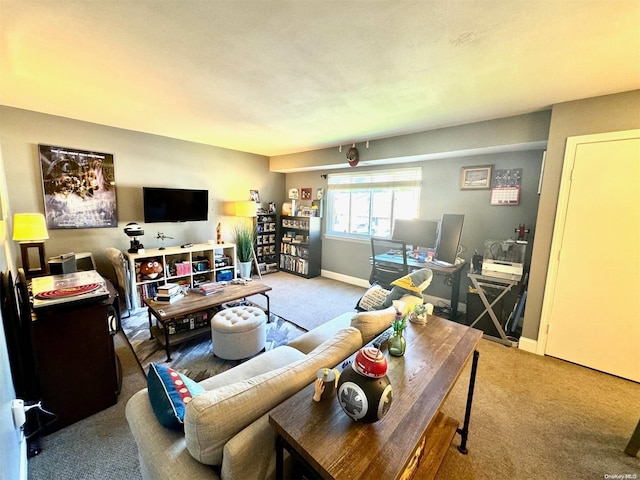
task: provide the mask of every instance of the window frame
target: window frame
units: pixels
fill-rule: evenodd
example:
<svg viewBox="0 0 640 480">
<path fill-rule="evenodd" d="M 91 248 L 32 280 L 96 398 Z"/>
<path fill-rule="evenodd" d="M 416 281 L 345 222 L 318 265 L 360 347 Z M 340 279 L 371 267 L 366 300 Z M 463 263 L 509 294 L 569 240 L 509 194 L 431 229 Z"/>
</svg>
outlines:
<svg viewBox="0 0 640 480">
<path fill-rule="evenodd" d="M 368 241 L 371 236 L 390 239 L 395 218 L 418 219 L 422 186 L 422 167 L 403 167 L 405 168 L 336 173 L 328 175 L 328 185 L 325 196 L 326 206 L 326 216 L 325 233 L 329 236 L 344 239 Z M 368 209 L 367 231 L 360 233 L 353 231 L 354 211 L 353 194 L 367 193 L 368 199 Z M 350 195 L 346 221 L 347 231 L 333 230 L 336 205 L 335 195 L 346 193 Z M 386 191 L 391 194 L 388 216 L 374 216 L 374 208 L 379 208 L 375 203 L 375 194 Z M 397 215 L 398 203 L 404 200 L 398 198 L 399 193 L 408 190 L 413 197 L 412 204 L 412 212 L 408 215 Z M 374 232 L 374 226 L 380 218 L 384 219 L 388 218 L 388 228 L 384 227 L 389 233 L 382 235 Z"/>
</svg>

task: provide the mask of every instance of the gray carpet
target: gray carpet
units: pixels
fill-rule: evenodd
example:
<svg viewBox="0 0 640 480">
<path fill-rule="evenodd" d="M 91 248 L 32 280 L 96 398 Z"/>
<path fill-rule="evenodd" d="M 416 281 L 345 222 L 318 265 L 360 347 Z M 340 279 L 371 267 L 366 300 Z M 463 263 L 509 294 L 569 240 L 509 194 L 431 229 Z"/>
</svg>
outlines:
<svg viewBox="0 0 640 480">
<path fill-rule="evenodd" d="M 455 447 L 460 439 L 454 440 L 436 477 L 440 480 L 479 479 L 571 479 L 640 478 L 640 458 L 624 455 L 624 449 L 640 417 L 640 384 L 621 379 L 556 359 L 536 355 L 482 340 L 479 346 L 480 355 L 467 455 L 460 454 Z M 140 479 L 135 446 L 124 417 L 124 405 L 132 394 L 145 386 L 145 379 L 123 335 L 116 335 L 116 346 L 124 368 L 123 391 L 116 406 L 44 438 L 42 453 L 29 461 L 29 479 Z M 301 323 L 326 316 L 321 312 L 312 312 L 302 293 L 310 294 L 308 286 L 314 286 L 313 295 L 329 308 L 333 308 L 334 298 L 342 298 L 342 292 L 351 288 L 335 281 L 317 282 L 279 273 L 264 276 L 264 282 L 273 286 L 272 309 L 290 319 L 308 318 Z M 463 419 L 469 371 L 466 367 L 442 409 L 454 418 Z M 339 314 L 353 307 L 345 299 Z"/>
</svg>

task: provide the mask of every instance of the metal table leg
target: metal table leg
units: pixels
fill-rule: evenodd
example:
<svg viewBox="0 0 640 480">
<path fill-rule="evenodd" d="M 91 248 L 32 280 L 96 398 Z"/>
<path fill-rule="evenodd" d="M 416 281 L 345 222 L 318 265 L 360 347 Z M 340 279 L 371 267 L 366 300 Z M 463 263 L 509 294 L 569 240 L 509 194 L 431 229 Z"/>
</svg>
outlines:
<svg viewBox="0 0 640 480">
<path fill-rule="evenodd" d="M 469 453 L 466 447 L 468 436 L 471 411 L 473 399 L 479 354 L 478 350 L 474 350 L 470 377 L 464 422 L 462 429 L 458 428 L 456 431 L 461 435 L 461 443 L 458 447 L 459 451 L 464 454 Z"/>
</svg>

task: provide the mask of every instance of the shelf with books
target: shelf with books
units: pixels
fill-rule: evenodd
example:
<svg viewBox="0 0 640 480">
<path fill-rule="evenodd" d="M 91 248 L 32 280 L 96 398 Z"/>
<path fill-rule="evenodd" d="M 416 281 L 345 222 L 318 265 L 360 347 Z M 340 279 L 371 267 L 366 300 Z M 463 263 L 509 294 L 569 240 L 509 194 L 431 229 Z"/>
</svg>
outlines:
<svg viewBox="0 0 640 480">
<path fill-rule="evenodd" d="M 158 288 L 168 282 L 178 284 L 184 287 L 194 287 L 202 283 L 225 280 L 232 280 L 236 278 L 235 268 L 236 262 L 236 249 L 235 244 L 229 243 L 221 244 L 198 244 L 187 247 L 167 247 L 163 249 L 147 249 L 142 253 L 126 253 L 131 274 L 132 308 L 136 310 L 142 308 L 145 298 L 152 298 L 158 296 Z"/>
<path fill-rule="evenodd" d="M 300 217 L 282 216 L 280 222 L 279 257 L 279 268 L 284 271 L 309 278 L 320 276 L 321 264 L 321 254 L 322 250 L 320 233 L 321 223 L 321 217 Z"/>
<path fill-rule="evenodd" d="M 274 213 L 259 213 L 255 219 L 255 248 L 257 264 L 261 274 L 271 273 L 278 270 L 277 232 L 277 215 Z"/>
</svg>

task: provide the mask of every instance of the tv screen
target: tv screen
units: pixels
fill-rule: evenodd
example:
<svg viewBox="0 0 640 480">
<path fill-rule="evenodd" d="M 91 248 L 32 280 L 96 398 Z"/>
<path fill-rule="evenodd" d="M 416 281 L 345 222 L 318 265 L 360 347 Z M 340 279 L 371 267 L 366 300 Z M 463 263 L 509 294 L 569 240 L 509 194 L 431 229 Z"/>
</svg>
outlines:
<svg viewBox="0 0 640 480">
<path fill-rule="evenodd" d="M 463 227 L 464 215 L 460 214 L 443 214 L 440 226 L 436 249 L 436 259 L 454 265 L 457 256 Z"/>
<path fill-rule="evenodd" d="M 208 190 L 203 190 L 143 187 L 143 197 L 144 223 L 175 222 L 198 221 L 206 221 L 208 218 Z"/>
<path fill-rule="evenodd" d="M 406 245 L 411 245 L 415 250 L 419 247 L 428 248 L 434 248 L 436 244 L 436 239 L 438 228 L 438 221 L 395 219 L 394 224 L 392 239 L 405 241 Z"/>
</svg>

